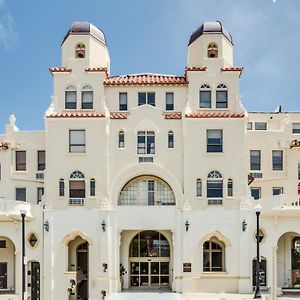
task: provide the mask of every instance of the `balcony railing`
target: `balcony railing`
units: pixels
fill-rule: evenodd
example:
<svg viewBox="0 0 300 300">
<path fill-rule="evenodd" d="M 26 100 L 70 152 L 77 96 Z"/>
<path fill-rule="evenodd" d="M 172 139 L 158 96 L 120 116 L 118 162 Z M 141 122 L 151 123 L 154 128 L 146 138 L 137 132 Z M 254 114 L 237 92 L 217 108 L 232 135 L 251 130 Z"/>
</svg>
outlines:
<svg viewBox="0 0 300 300">
<path fill-rule="evenodd" d="M 175 205 L 175 199 L 174 192 L 172 191 L 148 191 L 143 192 L 131 191 L 122 191 L 120 194 L 119 201 L 119 205 L 123 205 L 124 206 L 128 205 L 139 206 L 145 206 L 166 205 Z"/>
<path fill-rule="evenodd" d="M 84 204 L 84 198 L 70 198 L 69 201 L 69 205 L 72 206 L 83 206 Z"/>
</svg>

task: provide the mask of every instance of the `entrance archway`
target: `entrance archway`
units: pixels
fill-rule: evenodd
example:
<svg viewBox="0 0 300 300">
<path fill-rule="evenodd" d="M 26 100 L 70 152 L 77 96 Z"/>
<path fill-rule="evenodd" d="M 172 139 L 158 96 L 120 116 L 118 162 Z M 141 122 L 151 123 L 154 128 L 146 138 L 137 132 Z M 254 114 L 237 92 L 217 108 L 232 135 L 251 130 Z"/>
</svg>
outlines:
<svg viewBox="0 0 300 300">
<path fill-rule="evenodd" d="M 164 235 L 159 232 L 150 230 L 148 231 L 143 231 L 134 236 L 130 244 L 129 253 L 129 281 L 131 287 L 150 288 L 170 287 L 170 246 L 168 241 Z"/>
</svg>

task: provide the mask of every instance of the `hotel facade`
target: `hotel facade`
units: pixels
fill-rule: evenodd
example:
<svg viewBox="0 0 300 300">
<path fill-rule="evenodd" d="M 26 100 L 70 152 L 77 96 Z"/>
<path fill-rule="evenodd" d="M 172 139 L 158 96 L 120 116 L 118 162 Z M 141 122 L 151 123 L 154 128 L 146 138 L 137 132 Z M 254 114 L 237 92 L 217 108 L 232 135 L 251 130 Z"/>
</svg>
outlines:
<svg viewBox="0 0 300 300">
<path fill-rule="evenodd" d="M 92 24 L 84 22 L 75 22 L 62 40 L 62 62 L 60 67 L 50 68 L 54 85 L 52 101 L 44 116 L 45 131 L 21 131 L 16 126 L 16 117 L 11 114 L 0 141 L 0 295 L 6 299 L 21 299 L 22 285 L 22 223 L 21 212 L 25 213 L 25 299 L 93 300 L 128 289 L 167 288 L 179 293 L 210 292 L 251 293 L 256 283 L 256 204 L 261 206 L 259 238 L 260 242 L 260 287 L 276 295 L 286 288 L 300 288 L 300 113 L 287 113 L 278 108 L 276 112 L 264 113 L 247 112 L 240 102 L 239 80 L 244 68 L 233 65 L 233 42 L 230 34 L 220 22 L 206 22 L 192 33 L 187 49 L 187 65 L 182 76 L 155 74 L 110 75 L 110 57 L 104 33 Z"/>
</svg>

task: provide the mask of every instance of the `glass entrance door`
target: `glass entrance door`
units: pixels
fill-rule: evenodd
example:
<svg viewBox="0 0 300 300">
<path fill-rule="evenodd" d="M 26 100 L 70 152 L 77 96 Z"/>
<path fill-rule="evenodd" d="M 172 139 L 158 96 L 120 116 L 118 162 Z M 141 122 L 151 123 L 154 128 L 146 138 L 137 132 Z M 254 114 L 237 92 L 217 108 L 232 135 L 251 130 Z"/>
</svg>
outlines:
<svg viewBox="0 0 300 300">
<path fill-rule="evenodd" d="M 146 260 L 148 261 L 131 261 L 130 264 L 131 268 L 130 269 L 130 280 L 131 286 L 135 287 L 148 288 L 154 288 L 169 287 L 169 261 L 164 260 L 152 261 Z"/>
</svg>

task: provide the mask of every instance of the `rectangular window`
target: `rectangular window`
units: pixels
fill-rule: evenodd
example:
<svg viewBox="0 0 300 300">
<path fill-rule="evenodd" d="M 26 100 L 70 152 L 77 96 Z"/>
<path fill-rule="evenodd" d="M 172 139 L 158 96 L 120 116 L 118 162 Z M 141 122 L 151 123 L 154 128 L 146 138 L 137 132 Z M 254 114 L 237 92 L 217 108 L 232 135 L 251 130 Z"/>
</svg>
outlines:
<svg viewBox="0 0 300 300">
<path fill-rule="evenodd" d="M 200 96 L 199 94 L 200 100 L 200 108 L 211 108 L 211 91 L 200 91 Z"/>
<path fill-rule="evenodd" d="M 2 172 L 1 163 L 0 166 L 0 182 L 2 179 Z"/>
<path fill-rule="evenodd" d="M 26 202 L 26 188 L 16 188 L 16 200 L 18 201 L 22 201 Z"/>
<path fill-rule="evenodd" d="M 197 179 L 196 184 L 196 196 L 198 197 L 202 197 L 202 183 L 201 179 Z"/>
<path fill-rule="evenodd" d="M 122 92 L 120 93 L 119 94 L 119 110 L 122 111 L 127 111 L 127 94 L 126 92 Z"/>
<path fill-rule="evenodd" d="M 168 148 L 170 149 L 174 148 L 174 133 L 170 131 L 168 134 Z"/>
<path fill-rule="evenodd" d="M 256 170 L 261 170 L 261 151 L 259 150 L 250 150 L 250 169 L 251 171 Z"/>
<path fill-rule="evenodd" d="M 252 187 L 251 190 L 251 196 L 256 200 L 260 199 L 261 197 L 261 188 L 259 187 Z"/>
<path fill-rule="evenodd" d="M 90 182 L 90 196 L 93 197 L 96 195 L 95 190 L 96 186 L 95 185 L 95 179 L 91 179 Z"/>
<path fill-rule="evenodd" d="M 283 187 L 273 187 L 273 195 L 278 195 L 283 194 Z"/>
<path fill-rule="evenodd" d="M 85 151 L 85 130 L 69 130 L 69 152 L 74 153 L 84 153 Z"/>
<path fill-rule="evenodd" d="M 231 178 L 230 180 L 229 178 L 227 187 L 228 191 L 228 197 L 233 197 L 233 182 Z"/>
<path fill-rule="evenodd" d="M 60 197 L 64 197 L 65 195 L 65 184 L 63 179 L 60 179 L 59 184 L 59 195 Z"/>
<path fill-rule="evenodd" d="M 167 92 L 166 95 L 166 110 L 174 110 L 174 93 L 172 92 Z"/>
<path fill-rule="evenodd" d="M 44 188 L 42 187 L 38 187 L 37 190 L 37 203 L 41 202 L 42 201 L 42 197 L 44 194 Z"/>
<path fill-rule="evenodd" d="M 265 122 L 255 122 L 255 130 L 267 130 L 267 123 Z"/>
<path fill-rule="evenodd" d="M 139 92 L 138 95 L 138 103 L 139 107 L 141 105 L 147 104 L 150 105 L 155 106 L 155 93 L 153 92 Z"/>
<path fill-rule="evenodd" d="M 118 143 L 118 147 L 120 148 L 124 148 L 125 146 L 125 133 L 122 131 L 120 131 L 118 135 L 119 140 Z"/>
<path fill-rule="evenodd" d="M 93 92 L 92 90 L 90 91 L 82 91 L 82 109 L 93 109 Z"/>
<path fill-rule="evenodd" d="M 26 171 L 26 151 L 16 151 L 16 171 Z"/>
<path fill-rule="evenodd" d="M 152 131 L 140 131 L 138 132 L 137 143 L 137 153 L 140 154 L 155 154 L 155 133 Z"/>
<path fill-rule="evenodd" d="M 228 95 L 227 91 L 217 91 L 216 94 L 216 108 L 227 108 L 228 106 Z"/>
<path fill-rule="evenodd" d="M 77 92 L 75 91 L 65 91 L 65 108 L 68 109 L 76 109 L 77 105 Z"/>
<path fill-rule="evenodd" d="M 38 171 L 44 171 L 45 167 L 45 151 L 38 151 Z"/>
<path fill-rule="evenodd" d="M 69 197 L 72 198 L 85 198 L 85 181 L 81 180 L 77 180 L 75 181 L 69 181 Z"/>
<path fill-rule="evenodd" d="M 253 124 L 252 122 L 247 122 L 247 130 L 252 130 Z"/>
<path fill-rule="evenodd" d="M 222 130 L 212 130 L 208 129 L 207 132 L 207 152 L 222 152 L 223 150 L 223 137 Z"/>
<path fill-rule="evenodd" d="M 300 163 L 298 163 L 298 180 L 300 180 Z"/>
<path fill-rule="evenodd" d="M 273 150 L 272 153 L 272 169 L 276 171 L 279 170 L 283 170 L 283 151 L 281 150 Z"/>
<path fill-rule="evenodd" d="M 0 240 L 0 248 L 6 248 L 6 240 Z"/>
<path fill-rule="evenodd" d="M 223 198 L 223 181 L 221 180 L 208 180 L 207 183 L 207 198 Z"/>
<path fill-rule="evenodd" d="M 293 123 L 293 134 L 300 134 L 300 123 Z"/>
</svg>

